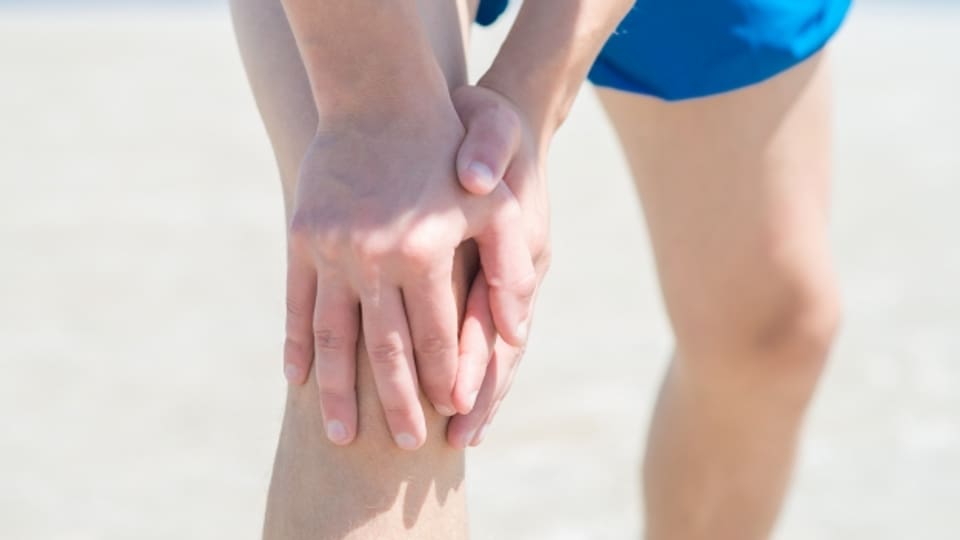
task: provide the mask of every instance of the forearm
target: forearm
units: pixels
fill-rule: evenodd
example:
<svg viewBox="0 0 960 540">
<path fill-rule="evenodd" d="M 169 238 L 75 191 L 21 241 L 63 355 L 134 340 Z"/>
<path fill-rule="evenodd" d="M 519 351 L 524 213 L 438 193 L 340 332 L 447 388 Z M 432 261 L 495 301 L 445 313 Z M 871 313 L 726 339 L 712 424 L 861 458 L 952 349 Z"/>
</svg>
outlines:
<svg viewBox="0 0 960 540">
<path fill-rule="evenodd" d="M 634 0 L 526 0 L 510 33 L 489 71 L 482 77 L 480 84 L 496 90 L 510 99 L 520 108 L 540 141 L 548 141 L 563 122 L 589 69 L 605 42 L 634 3 Z"/>
<path fill-rule="evenodd" d="M 399 0 L 387 2 L 380 0 L 352 0 L 348 2 L 325 0 L 281 0 L 308 76 L 312 93 L 322 125 L 326 119 L 344 117 L 352 122 L 360 111 L 366 116 L 382 118 L 401 107 L 405 110 L 419 110 L 447 97 L 447 86 L 421 22 L 415 0 Z"/>
</svg>

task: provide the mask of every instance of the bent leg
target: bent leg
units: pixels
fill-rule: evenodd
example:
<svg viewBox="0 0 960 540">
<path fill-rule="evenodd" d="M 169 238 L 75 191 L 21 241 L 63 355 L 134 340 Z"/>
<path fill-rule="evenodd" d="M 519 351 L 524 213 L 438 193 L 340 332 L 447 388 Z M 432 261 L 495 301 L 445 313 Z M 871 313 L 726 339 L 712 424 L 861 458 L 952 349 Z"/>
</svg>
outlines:
<svg viewBox="0 0 960 540">
<path fill-rule="evenodd" d="M 813 394 L 838 322 L 839 309 L 826 235 L 829 192 L 831 131 L 828 71 L 824 58 L 817 56 L 767 82 L 720 96 L 670 104 L 606 89 L 598 92 L 624 146 L 644 207 L 667 309 L 676 337 L 676 352 L 662 386 L 649 437 L 643 470 L 647 533 L 649 539 L 758 540 L 769 536 L 786 490 L 804 413 Z"/>
<path fill-rule="evenodd" d="M 358 357 L 357 384 L 360 427 L 355 442 L 346 448 L 333 445 L 323 433 L 317 384 L 311 382 L 301 387 L 290 387 L 268 500 L 264 536 L 286 540 L 304 538 L 466 538 L 466 522 L 463 484 L 464 454 L 447 446 L 444 436 L 447 421 L 427 405 L 428 441 L 415 453 L 397 449 L 384 421 L 365 350 L 361 346 Z M 238 41 L 251 85 L 280 169 L 286 212 L 289 219 L 300 160 L 316 130 L 317 115 L 303 66 L 280 3 L 266 0 L 233 0 L 231 5 Z M 419 9 L 440 63 L 452 87 L 463 83 L 466 77 L 463 36 L 475 6 L 462 2 L 421 1 Z M 454 286 L 462 312 L 466 284 L 475 273 L 475 255 L 462 248 L 457 256 Z"/>
</svg>

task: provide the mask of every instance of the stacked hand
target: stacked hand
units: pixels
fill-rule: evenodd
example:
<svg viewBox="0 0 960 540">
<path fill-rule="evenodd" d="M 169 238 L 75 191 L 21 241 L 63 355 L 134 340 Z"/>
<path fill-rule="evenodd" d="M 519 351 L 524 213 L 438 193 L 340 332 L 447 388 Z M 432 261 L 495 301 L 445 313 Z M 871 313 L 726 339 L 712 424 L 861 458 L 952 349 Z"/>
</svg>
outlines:
<svg viewBox="0 0 960 540">
<path fill-rule="evenodd" d="M 482 86 L 463 86 L 453 93 L 453 102 L 467 130 L 457 158 L 457 169 L 463 187 L 476 195 L 488 196 L 505 183 L 520 205 L 521 225 L 513 234 L 523 238 L 534 265 L 537 286 L 541 282 L 549 266 L 549 206 L 543 167 L 542 145 L 532 135 L 533 131 L 519 109 L 501 94 Z M 486 426 L 490 424 L 510 386 L 525 347 L 498 335 L 486 301 L 489 294 L 489 274 L 484 265 L 469 293 L 461 337 L 461 368 L 456 388 L 471 388 L 482 381 L 476 403 L 468 413 L 456 416 L 449 422 L 447 437 L 452 446 L 462 448 L 482 442 Z M 493 182 L 475 173 L 478 168 L 491 170 Z"/>
<path fill-rule="evenodd" d="M 355 383 L 357 343 L 361 328 L 385 418 L 398 446 L 414 450 L 424 441 L 426 428 L 417 390 L 421 388 L 436 410 L 447 417 L 457 414 L 448 425 L 448 441 L 457 448 L 478 443 L 510 383 L 525 342 L 533 296 L 546 268 L 547 204 L 535 142 L 511 103 L 494 92 L 478 87 L 464 87 L 454 93 L 452 103 L 436 103 L 417 111 L 401 111 L 390 118 L 353 118 L 342 126 L 327 125 L 315 137 L 302 163 L 289 233 L 285 373 L 292 383 L 303 384 L 313 361 L 326 431 L 333 443 L 346 444 L 355 438 L 357 417 Z M 481 268 L 470 290 L 462 330 L 458 328 L 456 302 L 451 284 L 455 249 L 470 238 L 478 244 Z"/>
</svg>

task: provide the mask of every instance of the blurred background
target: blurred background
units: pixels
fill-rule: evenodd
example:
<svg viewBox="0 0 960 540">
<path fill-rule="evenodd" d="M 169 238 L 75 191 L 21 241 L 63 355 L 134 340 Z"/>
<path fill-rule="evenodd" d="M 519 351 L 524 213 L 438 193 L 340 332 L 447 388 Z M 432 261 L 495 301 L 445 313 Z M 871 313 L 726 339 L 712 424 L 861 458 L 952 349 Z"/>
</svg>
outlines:
<svg viewBox="0 0 960 540">
<path fill-rule="evenodd" d="M 258 538 L 283 401 L 280 355 L 284 266 L 283 221 L 277 173 L 236 52 L 226 7 L 221 1 L 0 1 L 0 534 L 1 539 L 127 539 Z M 795 484 L 776 538 L 786 540 L 871 538 L 948 540 L 960 537 L 960 402 L 960 210 L 960 2 L 861 1 L 833 47 L 837 96 L 837 168 L 833 236 L 846 302 L 846 323 L 811 418 Z M 638 534 L 637 460 L 655 390 L 671 347 L 638 205 L 614 138 L 591 91 L 586 88 L 554 147 L 551 166 L 555 259 L 541 298 L 532 344 L 516 383 L 481 449 L 470 450 L 468 480 L 474 537 L 482 539 L 624 539 Z M 489 62 L 509 22 L 475 32 L 471 58 L 477 72 Z"/>
</svg>

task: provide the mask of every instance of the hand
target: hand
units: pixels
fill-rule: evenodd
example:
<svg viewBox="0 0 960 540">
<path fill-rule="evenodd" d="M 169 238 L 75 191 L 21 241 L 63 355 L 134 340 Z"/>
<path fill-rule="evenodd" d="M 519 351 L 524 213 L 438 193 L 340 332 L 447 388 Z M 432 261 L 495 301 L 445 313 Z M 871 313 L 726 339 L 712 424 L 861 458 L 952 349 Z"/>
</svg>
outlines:
<svg viewBox="0 0 960 540">
<path fill-rule="evenodd" d="M 425 422 L 418 398 L 418 383 L 440 414 L 454 415 L 453 391 L 457 373 L 458 334 L 456 304 L 451 283 L 454 250 L 467 238 L 475 239 L 489 284 L 490 303 L 498 333 L 508 342 L 522 347 L 535 278 L 529 252 L 522 238 L 512 233 L 520 227 L 520 209 L 506 185 L 481 198 L 464 192 L 455 179 L 454 156 L 464 130 L 448 98 L 445 103 L 400 110 L 386 118 L 351 118 L 348 124 L 325 128 L 315 136 L 302 162 L 289 231 L 285 373 L 293 383 L 302 384 L 314 361 L 326 433 L 335 444 L 347 444 L 355 438 L 357 413 L 355 383 L 357 341 L 361 325 L 378 392 L 391 433 L 400 448 L 415 449 L 425 440 Z"/>
<path fill-rule="evenodd" d="M 522 215 L 522 227 L 513 234 L 522 237 L 533 258 L 537 285 L 541 282 L 549 266 L 549 207 L 543 166 L 545 149 L 535 137 L 519 108 L 499 92 L 480 86 L 463 86 L 452 93 L 453 103 L 468 131 L 457 156 L 458 175 L 464 188 L 478 195 L 493 193 L 506 183 L 519 202 Z M 469 403 L 474 405 L 468 413 L 453 417 L 448 424 L 447 436 L 449 444 L 458 448 L 479 444 L 483 439 L 485 427 L 489 425 L 509 388 L 524 348 L 499 336 L 490 310 L 497 304 L 488 301 L 493 281 L 485 265 L 470 288 L 460 342 L 461 367 L 457 377 L 454 398 L 458 405 Z"/>
</svg>

